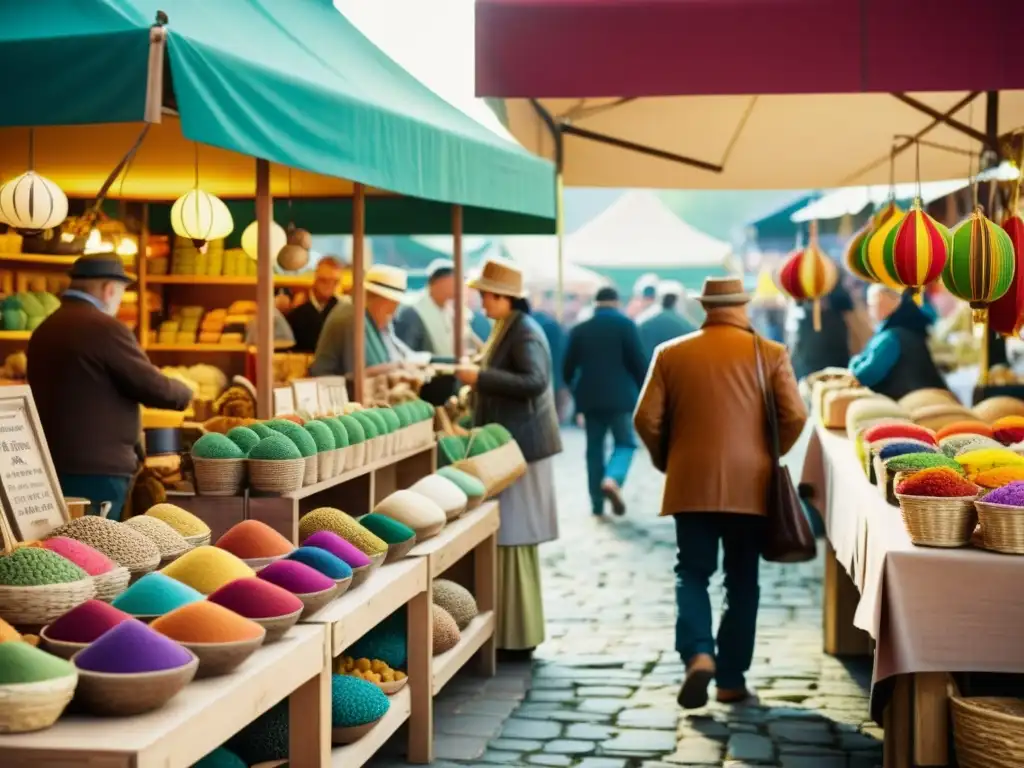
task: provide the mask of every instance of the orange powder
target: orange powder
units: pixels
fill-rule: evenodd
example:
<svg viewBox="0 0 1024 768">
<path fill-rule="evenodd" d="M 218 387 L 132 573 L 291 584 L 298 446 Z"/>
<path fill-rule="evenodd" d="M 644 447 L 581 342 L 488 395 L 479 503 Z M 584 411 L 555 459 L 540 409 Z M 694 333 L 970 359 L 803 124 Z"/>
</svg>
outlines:
<svg viewBox="0 0 1024 768">
<path fill-rule="evenodd" d="M 20 633 L 0 617 L 0 642 L 16 641 L 22 639 Z"/>
<path fill-rule="evenodd" d="M 265 632 L 260 625 L 233 612 L 215 603 L 199 601 L 178 608 L 153 621 L 149 627 L 176 641 L 183 643 L 227 643 L 255 639 Z"/>
<path fill-rule="evenodd" d="M 216 546 L 229 552 L 242 559 L 277 557 L 290 554 L 295 548 L 290 541 L 265 523 L 255 520 L 245 520 L 233 526 L 217 540 Z"/>
</svg>

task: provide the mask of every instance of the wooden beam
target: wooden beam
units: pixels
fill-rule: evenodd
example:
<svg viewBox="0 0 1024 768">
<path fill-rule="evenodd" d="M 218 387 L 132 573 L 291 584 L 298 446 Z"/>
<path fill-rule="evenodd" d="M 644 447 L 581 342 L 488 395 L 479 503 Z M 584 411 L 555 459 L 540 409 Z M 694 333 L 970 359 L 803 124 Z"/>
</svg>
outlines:
<svg viewBox="0 0 1024 768">
<path fill-rule="evenodd" d="M 827 543 L 826 548 L 823 607 L 824 651 L 833 656 L 861 656 L 870 654 L 870 636 L 853 625 L 853 619 L 860 597 L 856 587 L 851 579 L 837 559 L 831 544 Z"/>
<path fill-rule="evenodd" d="M 948 741 L 949 737 L 949 698 L 948 693 L 949 675 L 945 673 L 918 673 L 913 676 L 913 688 L 914 766 L 946 766 L 949 761 Z"/>
<path fill-rule="evenodd" d="M 365 335 L 366 307 L 364 287 L 365 273 L 365 186 L 360 183 L 354 183 L 352 206 L 352 267 L 353 279 L 352 298 L 354 310 L 353 339 L 354 360 L 353 381 L 354 400 L 361 403 L 364 395 L 365 373 L 366 364 L 365 357 Z"/>
<path fill-rule="evenodd" d="M 271 254 L 271 226 L 273 222 L 273 203 L 270 184 L 270 166 L 268 160 L 256 159 L 256 198 L 255 202 L 257 223 L 257 311 L 256 366 L 257 418 L 268 419 L 272 417 L 274 333 L 274 290 L 273 267 L 275 254 Z"/>
<path fill-rule="evenodd" d="M 452 210 L 453 255 L 455 291 L 454 304 L 454 356 L 457 362 L 463 357 L 466 337 L 465 330 L 465 308 L 463 236 L 463 209 L 461 205 L 453 205 Z"/>
</svg>

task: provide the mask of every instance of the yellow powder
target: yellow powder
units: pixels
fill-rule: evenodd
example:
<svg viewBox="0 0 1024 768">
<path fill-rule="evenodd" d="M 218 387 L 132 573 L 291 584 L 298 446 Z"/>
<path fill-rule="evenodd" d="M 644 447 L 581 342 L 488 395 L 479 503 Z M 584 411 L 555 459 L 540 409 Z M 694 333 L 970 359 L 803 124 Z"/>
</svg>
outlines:
<svg viewBox="0 0 1024 768">
<path fill-rule="evenodd" d="M 0 617 L 0 642 L 4 642 L 21 640 L 22 638 L 21 634 L 9 624 Z"/>
<path fill-rule="evenodd" d="M 146 515 L 152 516 L 164 522 L 183 536 L 196 536 L 210 533 L 210 528 L 199 518 L 187 511 L 175 505 L 167 503 L 159 503 L 147 510 Z"/>
<path fill-rule="evenodd" d="M 224 585 L 236 580 L 255 576 L 255 572 L 240 559 L 225 550 L 210 546 L 203 546 L 192 550 L 168 565 L 160 572 L 165 575 L 190 586 L 205 595 L 209 595 Z"/>
</svg>

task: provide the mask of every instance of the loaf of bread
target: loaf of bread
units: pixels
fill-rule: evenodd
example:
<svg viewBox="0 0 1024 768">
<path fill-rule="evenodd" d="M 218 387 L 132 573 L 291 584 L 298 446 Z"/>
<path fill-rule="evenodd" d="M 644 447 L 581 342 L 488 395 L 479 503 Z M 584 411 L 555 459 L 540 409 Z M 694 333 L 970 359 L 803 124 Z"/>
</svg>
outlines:
<svg viewBox="0 0 1024 768">
<path fill-rule="evenodd" d="M 872 396 L 872 392 L 865 388 L 838 387 L 827 389 L 823 394 L 821 413 L 822 422 L 828 429 L 840 429 L 845 426 L 847 410 L 851 404 L 858 400 Z"/>
<path fill-rule="evenodd" d="M 883 419 L 894 419 L 907 418 L 908 414 L 894 401 L 876 393 L 870 392 L 865 396 L 863 396 L 848 404 L 845 413 L 844 423 L 848 437 L 852 440 L 859 431 L 869 423 L 873 423 Z"/>
<path fill-rule="evenodd" d="M 950 424 L 960 421 L 975 419 L 975 414 L 969 409 L 957 403 L 944 404 L 924 406 L 913 411 L 911 415 L 914 422 L 927 428 L 937 431 Z"/>
<path fill-rule="evenodd" d="M 898 400 L 899 405 L 907 411 L 912 413 L 917 410 L 929 406 L 936 405 L 959 404 L 955 397 L 950 391 L 939 388 L 925 388 L 911 392 Z"/>
<path fill-rule="evenodd" d="M 815 382 L 812 387 L 811 394 L 811 405 L 813 413 L 821 414 L 825 414 L 825 398 L 828 393 L 843 390 L 856 389 L 858 385 L 854 382 L 850 382 L 842 379 L 826 379 Z"/>
<path fill-rule="evenodd" d="M 1005 396 L 996 396 L 985 399 L 973 407 L 973 411 L 977 418 L 990 424 L 1001 418 L 1008 416 L 1024 416 L 1024 401 L 1017 398 Z"/>
</svg>

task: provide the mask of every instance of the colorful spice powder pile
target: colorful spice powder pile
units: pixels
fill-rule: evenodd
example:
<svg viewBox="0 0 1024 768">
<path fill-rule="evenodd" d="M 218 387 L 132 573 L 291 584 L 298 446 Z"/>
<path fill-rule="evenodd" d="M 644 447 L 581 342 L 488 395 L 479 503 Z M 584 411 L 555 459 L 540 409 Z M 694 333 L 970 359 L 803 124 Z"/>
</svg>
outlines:
<svg viewBox="0 0 1024 768">
<path fill-rule="evenodd" d="M 983 448 L 961 453 L 956 456 L 956 462 L 964 467 L 967 474 L 975 474 L 998 467 L 1019 465 L 1024 467 L 1024 457 L 1005 448 Z"/>
<path fill-rule="evenodd" d="M 147 510 L 146 515 L 156 517 L 169 525 L 181 535 L 185 537 L 210 534 L 210 527 L 199 518 L 185 510 L 175 505 L 167 503 L 160 503 Z"/>
<path fill-rule="evenodd" d="M 102 673 L 129 674 L 160 671 L 178 668 L 189 663 L 193 657 L 184 647 L 133 618 L 113 628 L 75 655 L 74 664 L 80 669 Z"/>
<path fill-rule="evenodd" d="M 150 625 L 152 629 L 172 639 L 182 643 L 229 643 L 255 639 L 264 635 L 264 629 L 259 625 L 218 604 L 205 601 L 201 601 L 181 607 L 156 620 Z"/>
<path fill-rule="evenodd" d="M 146 537 L 129 527 L 111 520 L 92 515 L 74 519 L 57 529 L 50 538 L 65 536 L 82 542 L 98 550 L 120 565 L 133 570 L 153 567 L 153 563 L 160 560 L 160 552 L 156 545 Z"/>
<path fill-rule="evenodd" d="M 266 581 L 253 577 L 234 581 L 222 587 L 208 597 L 208 601 L 225 607 L 244 617 L 251 619 L 267 619 L 290 615 L 303 609 L 302 601 L 286 589 Z"/>
<path fill-rule="evenodd" d="M 967 450 L 971 450 L 989 447 L 1000 447 L 999 443 L 993 439 L 978 435 L 969 434 L 965 435 L 956 435 L 943 439 L 940 444 L 943 452 L 948 456 L 953 457 Z"/>
<path fill-rule="evenodd" d="M 977 495 L 979 490 L 977 486 L 962 477 L 953 470 L 945 467 L 936 467 L 915 473 L 897 484 L 895 491 L 901 495 L 931 497 L 973 497 Z"/>
<path fill-rule="evenodd" d="M 390 545 L 405 542 L 416 536 L 416 532 L 408 526 L 398 521 L 377 513 L 370 513 L 360 518 L 359 523 Z"/>
<path fill-rule="evenodd" d="M 0 642 L 0 685 L 6 685 L 41 682 L 66 677 L 75 673 L 74 667 L 71 663 L 40 650 L 25 642 Z"/>
<path fill-rule="evenodd" d="M 345 562 L 353 569 L 370 565 L 371 561 L 369 557 L 357 547 L 331 531 L 320 531 L 311 535 L 303 541 L 303 546 L 310 546 L 326 550 Z"/>
<path fill-rule="evenodd" d="M 347 579 L 352 577 L 352 568 L 342 560 L 324 549 L 310 546 L 304 546 L 296 549 L 288 555 L 286 559 L 302 563 L 335 581 Z"/>
<path fill-rule="evenodd" d="M 1024 466 L 1010 466 L 990 469 L 979 473 L 972 478 L 976 484 L 985 488 L 998 488 L 1013 482 L 1024 481 Z"/>
<path fill-rule="evenodd" d="M 285 556 L 295 548 L 290 541 L 266 524 L 256 520 L 245 520 L 232 527 L 217 540 L 216 546 L 229 552 L 242 559 L 250 559 Z"/>
<path fill-rule="evenodd" d="M 57 554 L 46 549 L 31 547 L 23 547 L 15 550 L 10 554 L 0 558 L 0 585 L 20 587 L 49 585 L 75 582 L 89 578 L 86 572 L 73 563 Z"/>
<path fill-rule="evenodd" d="M 18 631 L 4 620 L 0 617 L 0 643 L 20 640 L 22 637 Z"/>
<path fill-rule="evenodd" d="M 99 600 L 91 599 L 77 606 L 61 616 L 46 627 L 45 631 L 48 638 L 54 640 L 75 643 L 91 643 L 109 630 L 133 617 L 127 613 Z"/>
<path fill-rule="evenodd" d="M 156 572 L 145 575 L 114 599 L 113 606 L 134 616 L 161 616 L 184 605 L 203 600 L 203 595 L 193 588 L 161 573 Z"/>
<path fill-rule="evenodd" d="M 983 422 L 974 420 L 964 420 L 951 423 L 943 427 L 936 432 L 936 437 L 941 440 L 946 437 L 958 434 L 976 434 L 988 437 L 993 437 L 993 431 L 991 427 Z"/>
<path fill-rule="evenodd" d="M 228 551 L 211 546 L 203 546 L 192 550 L 162 569 L 162 573 L 192 587 L 203 594 L 210 594 L 225 584 L 240 578 L 245 578 L 255 575 L 254 570 Z"/>
<path fill-rule="evenodd" d="M 279 560 L 262 569 L 258 575 L 262 579 L 283 588 L 296 595 L 320 592 L 335 587 L 334 580 L 320 573 L 314 569 L 302 563 L 289 560 Z"/>
<path fill-rule="evenodd" d="M 1013 482 L 993 490 L 984 497 L 984 502 L 989 503 L 1017 507 L 1024 507 L 1024 481 Z"/>
<path fill-rule="evenodd" d="M 996 420 L 992 426 L 994 438 L 1004 445 L 1011 445 L 1024 440 L 1024 417 L 1020 416 L 1007 416 Z"/>
<path fill-rule="evenodd" d="M 885 468 L 891 472 L 915 472 L 934 467 L 947 467 L 962 475 L 963 471 L 958 463 L 942 454 L 918 452 L 900 455 L 885 461 Z"/>
<path fill-rule="evenodd" d="M 223 747 L 218 747 L 195 763 L 191 768 L 248 768 L 248 764 L 244 761 L 236 754 Z"/>
<path fill-rule="evenodd" d="M 70 561 L 86 572 L 90 576 L 102 575 L 118 567 L 116 563 L 105 555 L 87 544 L 65 537 L 57 537 L 41 542 L 42 547 L 51 551 Z"/>
<path fill-rule="evenodd" d="M 905 438 L 917 440 L 925 443 L 934 445 L 936 441 L 935 433 L 931 430 L 911 423 L 889 423 L 887 424 L 879 424 L 868 428 L 862 433 L 862 437 L 865 442 L 870 444 L 879 440 L 888 439 Z"/>
<path fill-rule="evenodd" d="M 388 544 L 357 523 L 355 519 L 337 508 L 322 507 L 312 510 L 299 520 L 299 541 L 305 545 L 308 538 L 320 531 L 330 531 L 342 537 L 369 556 L 387 553 Z"/>
<path fill-rule="evenodd" d="M 938 453 L 938 449 L 924 445 L 918 442 L 891 442 L 881 448 L 878 452 L 878 456 L 884 461 L 893 457 L 913 453 Z"/>
<path fill-rule="evenodd" d="M 182 535 L 172 527 L 163 521 L 155 517 L 141 515 L 129 519 L 124 524 L 151 540 L 159 548 L 162 559 L 177 556 L 189 549 L 190 545 Z"/>
</svg>

